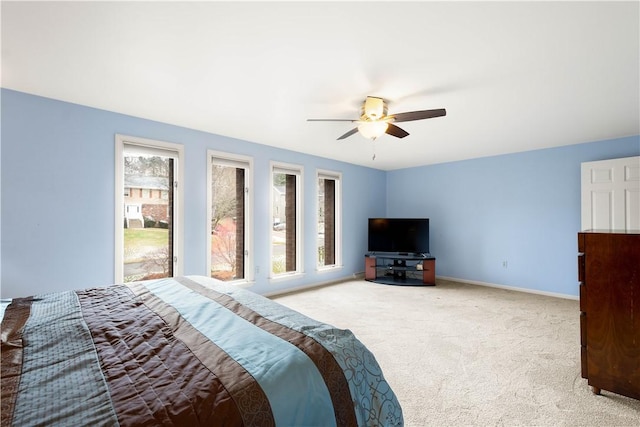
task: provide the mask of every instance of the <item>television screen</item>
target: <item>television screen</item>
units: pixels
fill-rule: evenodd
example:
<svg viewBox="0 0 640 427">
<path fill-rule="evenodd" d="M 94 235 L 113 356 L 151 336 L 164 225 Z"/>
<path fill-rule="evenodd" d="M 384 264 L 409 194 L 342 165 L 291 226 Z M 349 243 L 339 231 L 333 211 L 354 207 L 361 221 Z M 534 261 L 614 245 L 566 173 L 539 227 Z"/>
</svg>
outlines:
<svg viewBox="0 0 640 427">
<path fill-rule="evenodd" d="M 429 218 L 369 218 L 368 227 L 368 252 L 394 252 L 412 254 L 425 254 L 429 253 Z"/>
</svg>

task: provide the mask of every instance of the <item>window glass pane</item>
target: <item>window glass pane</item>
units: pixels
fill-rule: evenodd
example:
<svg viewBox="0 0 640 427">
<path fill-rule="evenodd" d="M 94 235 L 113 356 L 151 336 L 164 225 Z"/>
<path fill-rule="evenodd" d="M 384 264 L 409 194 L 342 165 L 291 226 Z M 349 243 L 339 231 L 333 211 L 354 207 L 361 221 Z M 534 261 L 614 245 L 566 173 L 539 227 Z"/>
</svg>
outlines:
<svg viewBox="0 0 640 427">
<path fill-rule="evenodd" d="M 317 239 L 317 261 L 319 266 L 325 265 L 325 259 L 324 236 L 325 236 L 324 223 L 325 219 L 324 218 L 325 211 L 324 200 L 324 179 L 319 177 L 318 182 L 317 192 L 318 196 L 318 219 L 317 230 L 318 234 Z"/>
<path fill-rule="evenodd" d="M 211 262 L 211 277 L 225 281 L 241 279 L 245 278 L 245 168 L 219 164 L 214 161 L 211 170 Z"/>
<path fill-rule="evenodd" d="M 147 154 L 134 155 L 124 152 L 124 182 L 125 192 L 123 221 L 124 225 L 124 253 L 123 264 L 124 282 L 143 280 L 173 276 L 173 195 L 172 186 L 174 171 L 174 160 L 169 157 Z M 165 199 L 151 197 L 155 190 L 165 192 L 170 196 Z"/>
<path fill-rule="evenodd" d="M 317 194 L 318 198 L 317 203 L 318 210 L 317 215 L 317 264 L 319 269 L 335 267 L 342 265 L 341 250 L 342 241 L 341 232 L 341 174 L 337 172 L 325 171 L 319 170 L 317 176 Z"/>
<path fill-rule="evenodd" d="M 320 266 L 334 265 L 336 263 L 335 256 L 335 213 L 336 207 L 335 203 L 336 187 L 336 180 L 319 177 L 318 182 L 318 207 L 319 207 L 317 228 L 318 232 L 317 244 L 318 264 Z"/>
<path fill-rule="evenodd" d="M 272 273 L 277 274 L 289 272 L 295 272 L 297 268 L 296 238 L 297 196 L 297 175 L 274 171 L 272 184 L 273 204 L 272 210 L 273 214 L 272 222 L 273 226 L 272 235 Z"/>
</svg>

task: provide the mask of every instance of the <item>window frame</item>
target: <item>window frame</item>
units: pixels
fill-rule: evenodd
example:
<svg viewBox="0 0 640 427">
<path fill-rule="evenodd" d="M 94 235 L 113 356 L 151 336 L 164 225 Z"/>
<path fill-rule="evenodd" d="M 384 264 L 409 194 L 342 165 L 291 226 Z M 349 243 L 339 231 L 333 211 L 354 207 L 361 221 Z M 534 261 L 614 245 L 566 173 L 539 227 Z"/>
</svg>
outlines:
<svg viewBox="0 0 640 427">
<path fill-rule="evenodd" d="M 211 276 L 211 235 L 212 231 L 211 223 L 212 219 L 211 206 L 213 199 L 213 195 L 211 190 L 212 182 L 211 183 L 214 160 L 217 159 L 217 164 L 244 169 L 245 173 L 245 201 L 244 206 L 245 212 L 244 261 L 244 278 L 224 282 L 235 285 L 251 285 L 255 280 L 255 263 L 253 253 L 253 243 L 254 239 L 253 235 L 254 223 L 252 209 L 254 201 L 253 180 L 253 175 L 254 165 L 253 157 L 219 151 L 213 150 L 207 150 L 207 197 L 206 214 L 207 218 L 206 227 L 207 231 L 206 274 L 207 278 Z"/>
<path fill-rule="evenodd" d="M 328 265 L 320 264 L 319 256 L 316 255 L 316 267 L 318 272 L 334 271 L 338 268 L 343 268 L 342 251 L 342 213 L 343 209 L 342 198 L 342 173 L 340 172 L 322 169 L 316 169 L 316 200 L 317 204 L 316 213 L 316 236 L 323 230 L 319 230 L 320 218 L 320 201 L 318 187 L 320 179 L 329 179 L 335 181 L 334 194 L 334 263 Z M 316 242 L 316 254 L 318 247 Z"/>
<path fill-rule="evenodd" d="M 269 231 L 269 280 L 276 281 L 298 277 L 304 274 L 304 237 L 303 233 L 304 213 L 304 205 L 303 201 L 304 193 L 304 169 L 302 165 L 271 161 L 269 170 L 270 196 L 270 214 L 269 218 L 270 224 Z M 296 266 L 294 271 L 286 271 L 282 273 L 274 273 L 273 268 L 273 240 L 275 231 L 273 226 L 275 189 L 273 184 L 274 174 L 281 173 L 296 176 L 296 189 L 295 193 L 296 201 L 295 211 L 296 217 L 295 235 L 296 237 L 295 242 L 296 248 L 295 252 L 296 260 Z"/>
<path fill-rule="evenodd" d="M 122 283 L 124 279 L 124 223 L 123 219 L 124 205 L 124 164 L 125 146 L 134 146 L 138 150 L 167 157 L 175 158 L 174 191 L 174 197 L 173 204 L 174 208 L 173 249 L 173 271 L 174 277 L 184 275 L 184 203 L 183 199 L 184 177 L 184 146 L 181 144 L 125 135 L 115 134 L 115 195 L 114 224 L 115 228 L 114 245 L 114 283 Z"/>
</svg>

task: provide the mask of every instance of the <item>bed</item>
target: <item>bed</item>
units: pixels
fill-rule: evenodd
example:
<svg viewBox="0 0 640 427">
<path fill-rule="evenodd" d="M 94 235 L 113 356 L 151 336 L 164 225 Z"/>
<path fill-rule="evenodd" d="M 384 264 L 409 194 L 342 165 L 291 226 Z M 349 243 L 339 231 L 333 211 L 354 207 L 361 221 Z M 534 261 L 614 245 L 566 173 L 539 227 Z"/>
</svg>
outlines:
<svg viewBox="0 0 640 427">
<path fill-rule="evenodd" d="M 250 291 L 206 277 L 186 276 L 41 295 L 2 302 L 1 387 L 1 426 L 157 426 L 222 426 L 396 426 L 404 424 L 401 408 L 372 353 L 350 332 L 316 321 Z"/>
</svg>

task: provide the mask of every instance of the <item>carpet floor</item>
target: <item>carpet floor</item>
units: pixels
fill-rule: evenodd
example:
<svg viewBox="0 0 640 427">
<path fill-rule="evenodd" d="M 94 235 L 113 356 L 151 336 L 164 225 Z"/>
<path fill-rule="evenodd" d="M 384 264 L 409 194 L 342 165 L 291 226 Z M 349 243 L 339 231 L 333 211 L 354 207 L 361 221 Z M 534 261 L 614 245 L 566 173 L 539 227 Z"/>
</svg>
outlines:
<svg viewBox="0 0 640 427">
<path fill-rule="evenodd" d="M 361 280 L 353 280 L 272 298 L 278 302 L 315 319 L 353 332 L 374 354 L 402 407 L 406 426 L 640 426 L 640 401 L 605 391 L 599 396 L 592 393 L 587 381 L 581 378 L 580 360 L 579 307 L 578 301 L 441 280 L 433 287 L 394 286 L 382 285 Z"/>
</svg>

